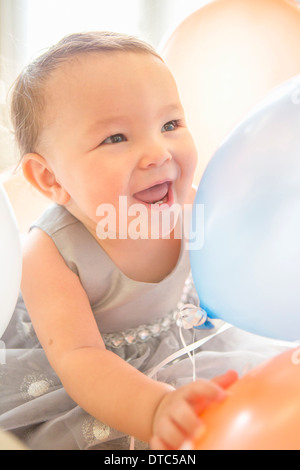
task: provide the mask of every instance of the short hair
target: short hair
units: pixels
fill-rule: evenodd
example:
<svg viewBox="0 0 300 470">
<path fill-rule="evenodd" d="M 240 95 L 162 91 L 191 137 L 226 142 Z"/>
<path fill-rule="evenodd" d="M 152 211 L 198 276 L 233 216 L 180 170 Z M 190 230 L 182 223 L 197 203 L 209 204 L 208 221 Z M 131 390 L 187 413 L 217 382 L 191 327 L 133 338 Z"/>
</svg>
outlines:
<svg viewBox="0 0 300 470">
<path fill-rule="evenodd" d="M 28 153 L 35 152 L 38 141 L 42 128 L 42 120 L 43 108 L 45 104 L 45 86 L 50 76 L 50 74 L 66 63 L 72 58 L 85 54 L 98 52 L 118 52 L 122 51 L 126 52 L 145 53 L 153 55 L 162 60 L 163 60 L 151 45 L 135 37 L 120 33 L 101 31 L 96 32 L 87 32 L 71 34 L 66 36 L 27 66 L 23 70 L 14 83 L 11 92 L 11 119 L 16 142 L 18 146 L 21 158 Z"/>
</svg>

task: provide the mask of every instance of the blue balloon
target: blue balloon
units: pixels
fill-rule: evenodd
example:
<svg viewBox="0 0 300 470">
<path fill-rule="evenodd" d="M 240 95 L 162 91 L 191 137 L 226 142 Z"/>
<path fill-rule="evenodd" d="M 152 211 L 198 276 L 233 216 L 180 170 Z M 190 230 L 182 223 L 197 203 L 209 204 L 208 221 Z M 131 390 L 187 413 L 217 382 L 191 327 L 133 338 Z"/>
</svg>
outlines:
<svg viewBox="0 0 300 470">
<path fill-rule="evenodd" d="M 274 89 L 233 131 L 218 149 L 205 170 L 196 195 L 192 216 L 193 228 L 196 223 L 197 204 L 204 205 L 204 228 L 199 226 L 196 230 L 204 230 L 203 246 L 189 250 L 193 277 L 202 308 L 213 318 L 219 318 L 237 327 L 262 336 L 291 341 L 300 340 L 300 75 Z"/>
</svg>

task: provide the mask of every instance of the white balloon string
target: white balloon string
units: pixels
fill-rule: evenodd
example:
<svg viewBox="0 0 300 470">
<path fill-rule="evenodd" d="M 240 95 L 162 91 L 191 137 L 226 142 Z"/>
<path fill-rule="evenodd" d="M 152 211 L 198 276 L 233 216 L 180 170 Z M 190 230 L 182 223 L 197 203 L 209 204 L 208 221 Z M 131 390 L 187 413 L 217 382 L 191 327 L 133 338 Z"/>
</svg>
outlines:
<svg viewBox="0 0 300 470">
<path fill-rule="evenodd" d="M 215 337 L 220 334 L 233 327 L 229 324 L 224 324 L 217 332 L 193 343 L 177 351 L 169 356 L 156 366 L 146 374 L 152 379 L 157 373 L 161 369 L 168 364 L 190 352 L 193 351 L 202 346 Z"/>
<path fill-rule="evenodd" d="M 192 357 L 193 371 L 193 381 L 196 381 L 196 363 L 195 354 L 195 350 L 194 348 Z M 195 341 L 195 328 L 193 331 L 193 344 Z"/>
<path fill-rule="evenodd" d="M 195 362 L 194 349 L 193 352 L 193 356 L 189 350 L 188 351 L 187 345 L 184 339 L 183 332 L 182 334 L 182 329 L 180 326 L 179 330 L 180 338 L 185 350 L 187 350 L 187 352 L 188 355 L 191 361 L 193 369 L 193 381 L 197 380 L 196 379 L 196 371 Z M 194 335 L 194 330 L 193 332 L 193 337 Z M 194 341 L 193 342 L 194 344 Z"/>
</svg>

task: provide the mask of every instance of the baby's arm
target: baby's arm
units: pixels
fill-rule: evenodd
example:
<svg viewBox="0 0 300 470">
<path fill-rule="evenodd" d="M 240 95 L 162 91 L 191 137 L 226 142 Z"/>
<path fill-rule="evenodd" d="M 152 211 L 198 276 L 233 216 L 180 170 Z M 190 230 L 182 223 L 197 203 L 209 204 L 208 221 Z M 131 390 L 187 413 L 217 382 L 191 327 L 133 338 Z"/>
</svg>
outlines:
<svg viewBox="0 0 300 470">
<path fill-rule="evenodd" d="M 171 416 L 178 403 L 184 403 L 185 397 L 168 385 L 152 380 L 106 349 L 93 316 L 88 299 L 77 275 L 69 269 L 50 238 L 42 231 L 35 229 L 30 234 L 24 252 L 22 291 L 26 305 L 33 322 L 34 327 L 51 365 L 58 375 L 64 387 L 71 398 L 90 414 L 114 428 L 148 442 L 153 434 L 161 435 L 157 430 L 167 416 Z M 199 391 L 198 395 L 213 398 L 218 396 L 220 389 L 210 382 L 205 382 L 205 387 Z M 161 436 L 165 440 L 164 436 L 170 434 L 168 428 Z M 177 420 L 182 423 L 185 419 L 185 410 L 182 417 Z M 183 432 L 182 440 L 186 437 Z M 178 397 L 173 400 L 171 396 Z"/>
</svg>

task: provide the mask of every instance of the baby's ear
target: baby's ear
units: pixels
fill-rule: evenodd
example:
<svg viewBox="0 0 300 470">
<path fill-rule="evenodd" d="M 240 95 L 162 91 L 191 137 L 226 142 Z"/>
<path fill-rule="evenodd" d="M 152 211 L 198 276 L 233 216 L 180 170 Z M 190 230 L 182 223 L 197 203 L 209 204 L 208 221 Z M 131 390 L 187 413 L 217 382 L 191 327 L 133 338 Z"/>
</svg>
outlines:
<svg viewBox="0 0 300 470">
<path fill-rule="evenodd" d="M 22 160 L 22 168 L 25 178 L 40 192 L 45 196 L 54 202 L 61 205 L 65 205 L 70 201 L 70 196 L 57 180 L 55 175 L 50 166 L 45 159 L 45 158 L 38 154 L 34 153 L 29 153 L 24 156 Z"/>
</svg>

